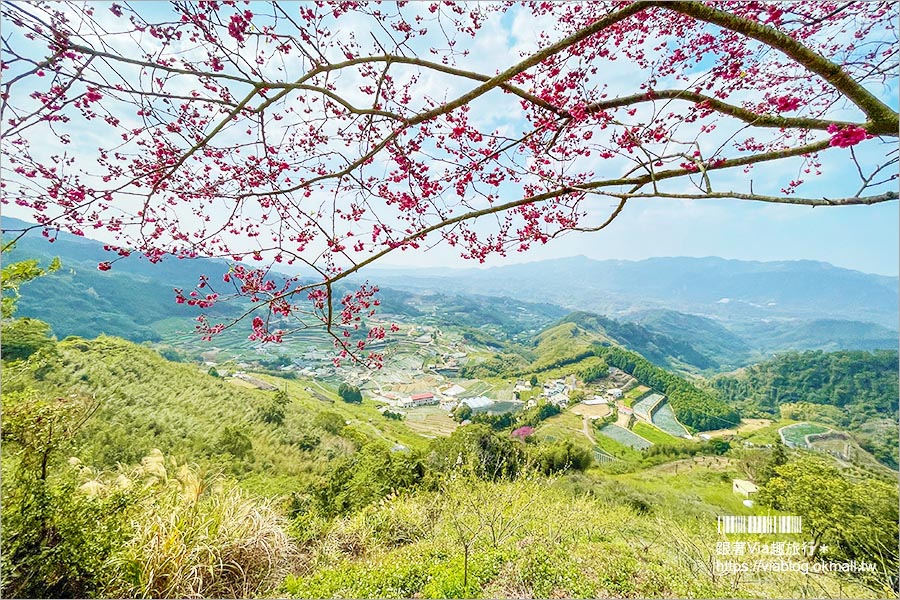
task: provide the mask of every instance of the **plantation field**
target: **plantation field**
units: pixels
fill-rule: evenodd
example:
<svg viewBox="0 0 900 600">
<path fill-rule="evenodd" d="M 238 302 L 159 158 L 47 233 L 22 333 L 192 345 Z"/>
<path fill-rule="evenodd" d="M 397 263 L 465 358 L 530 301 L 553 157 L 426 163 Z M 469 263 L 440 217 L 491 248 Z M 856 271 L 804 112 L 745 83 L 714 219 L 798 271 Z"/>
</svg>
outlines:
<svg viewBox="0 0 900 600">
<path fill-rule="evenodd" d="M 480 409 L 474 412 L 485 412 L 491 414 L 502 414 L 510 412 L 517 412 L 521 410 L 525 403 L 519 401 L 509 400 L 505 401 L 501 400 L 484 409 Z"/>
<path fill-rule="evenodd" d="M 484 395 L 495 387 L 485 382 L 477 380 L 457 380 L 454 382 L 465 388 L 465 391 L 459 394 L 458 398 L 472 398 Z"/>
<path fill-rule="evenodd" d="M 754 418 L 742 419 L 740 424 L 737 429 L 722 429 L 703 432 L 705 435 L 711 438 L 739 435 L 746 435 L 762 429 L 772 424 L 772 419 Z"/>
<path fill-rule="evenodd" d="M 648 448 L 654 444 L 646 439 L 628 430 L 613 424 L 608 424 L 599 430 L 601 434 L 611 438 L 620 443 L 639 450 Z"/>
<path fill-rule="evenodd" d="M 650 420 L 649 411 L 660 401 L 665 397 L 661 394 L 657 393 L 651 393 L 640 400 L 634 403 L 633 408 L 635 414 L 644 418 L 645 419 Z"/>
<path fill-rule="evenodd" d="M 688 434 L 687 430 L 678 422 L 669 402 L 665 401 L 656 411 L 653 415 L 651 420 L 654 425 L 667 433 L 676 437 L 683 437 Z"/>
<path fill-rule="evenodd" d="M 256 386 L 244 380 L 232 377 L 222 379 L 225 381 L 238 387 L 250 389 L 258 389 Z"/>
<path fill-rule="evenodd" d="M 675 437 L 655 427 L 644 422 L 638 421 L 633 425 L 632 432 L 655 444 L 676 444 L 685 440 L 682 438 Z"/>
<path fill-rule="evenodd" d="M 774 444 L 780 439 L 779 429 L 797 422 L 795 420 L 782 418 L 752 432 L 753 433 L 744 439 L 751 444 L 764 446 Z"/>
<path fill-rule="evenodd" d="M 818 425 L 810 423 L 800 423 L 788 426 L 781 429 L 780 433 L 785 444 L 792 447 L 804 448 L 807 446 L 805 438 L 806 435 L 827 432 L 828 428 Z"/>
<path fill-rule="evenodd" d="M 614 476 L 618 480 L 650 495 L 655 506 L 697 505 L 701 501 L 707 510 L 715 506 L 721 512 L 734 515 L 756 514 L 754 509 L 743 506 L 741 497 L 732 492 L 732 477 L 738 476 L 736 468 L 728 458 L 699 456 L 667 463 L 632 473 Z M 715 521 L 715 516 L 710 516 L 711 521 Z"/>
<path fill-rule="evenodd" d="M 582 431 L 583 424 L 582 418 L 568 411 L 564 411 L 545 420 L 538 425 L 535 432 L 538 437 L 549 441 L 569 439 L 575 436 L 583 436 Z"/>
<path fill-rule="evenodd" d="M 431 438 L 450 435 L 459 425 L 449 416 L 448 412 L 442 409 L 438 406 L 426 406 L 410 409 L 404 411 L 404 422 L 407 427 L 417 433 L 427 438 Z"/>
<path fill-rule="evenodd" d="M 630 407 L 644 395 L 651 391 L 650 387 L 643 385 L 639 385 L 633 388 L 632 388 L 625 393 L 622 399 L 626 406 Z"/>
<path fill-rule="evenodd" d="M 580 403 L 571 408 L 570 412 L 577 415 L 586 416 L 590 418 L 602 418 L 611 414 L 612 410 L 609 404 L 591 405 L 587 405 Z"/>
<path fill-rule="evenodd" d="M 607 436 L 599 434 L 595 428 L 593 432 L 597 448 L 614 457 L 627 461 L 639 461 L 642 457 L 640 452 L 629 446 L 621 443 Z"/>
</svg>

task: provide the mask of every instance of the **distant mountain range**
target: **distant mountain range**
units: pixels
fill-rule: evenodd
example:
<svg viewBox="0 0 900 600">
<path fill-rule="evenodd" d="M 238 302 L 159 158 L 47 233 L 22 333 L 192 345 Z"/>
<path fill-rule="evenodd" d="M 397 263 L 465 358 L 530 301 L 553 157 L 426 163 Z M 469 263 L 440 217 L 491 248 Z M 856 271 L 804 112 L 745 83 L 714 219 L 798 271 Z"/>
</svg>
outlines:
<svg viewBox="0 0 900 600">
<path fill-rule="evenodd" d="M 382 312 L 408 322 L 462 327 L 480 342 L 520 343 L 553 324 L 569 322 L 640 353 L 658 365 L 677 370 L 708 373 L 733 370 L 786 350 L 865 350 L 897 348 L 897 278 L 870 275 L 809 261 L 763 263 L 707 258 L 665 258 L 640 261 L 598 261 L 579 257 L 480 270 L 430 269 L 426 272 L 403 269 L 372 269 L 362 275 L 381 288 Z M 176 319 L 180 330 L 191 330 L 198 311 L 174 302 L 173 287 L 192 288 L 204 273 L 216 282 L 229 267 L 217 259 L 167 260 L 155 265 L 135 255 L 118 262 L 110 272 L 98 271 L 97 263 L 111 258 L 100 242 L 63 233 L 52 245 L 39 235 L 31 234 L 22 239 L 4 261 L 61 256 L 63 270 L 25 285 L 18 315 L 40 318 L 50 323 L 58 336 L 76 335 L 91 337 L 104 333 L 136 341 L 157 341 Z M 223 321 L 240 313 L 240 304 L 227 303 L 215 306 L 213 317 Z M 24 222 L 3 218 L 3 228 L 19 228 Z"/>
<path fill-rule="evenodd" d="M 639 261 L 609 260 L 599 261 L 581 256 L 483 269 L 372 269 L 365 272 L 366 278 L 394 288 L 419 290 L 440 289 L 458 292 L 508 296 L 530 301 L 549 302 L 575 310 L 584 310 L 616 317 L 628 317 L 633 313 L 650 309 L 672 310 L 730 321 L 745 321 L 781 319 L 846 319 L 869 322 L 892 328 L 898 326 L 898 278 L 863 273 L 813 261 L 754 262 L 715 258 L 655 258 Z"/>
</svg>

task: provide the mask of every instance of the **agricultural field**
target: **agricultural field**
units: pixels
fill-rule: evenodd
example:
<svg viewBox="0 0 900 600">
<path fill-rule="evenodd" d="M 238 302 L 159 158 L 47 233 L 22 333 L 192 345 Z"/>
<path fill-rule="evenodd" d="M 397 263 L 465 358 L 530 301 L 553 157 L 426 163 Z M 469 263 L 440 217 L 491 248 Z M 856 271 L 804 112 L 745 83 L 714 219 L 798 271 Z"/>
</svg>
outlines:
<svg viewBox="0 0 900 600">
<path fill-rule="evenodd" d="M 741 424 L 735 429 L 722 429 L 703 432 L 705 436 L 712 438 L 739 435 L 747 435 L 767 427 L 773 423 L 772 419 L 757 418 L 741 419 Z"/>
<path fill-rule="evenodd" d="M 512 400 L 499 400 L 482 411 L 491 414 L 502 414 L 510 412 L 517 412 L 522 409 L 525 403 Z M 474 412 L 482 412 L 480 409 Z"/>
<path fill-rule="evenodd" d="M 593 431 L 596 444 L 596 448 L 605 453 L 619 459 L 626 461 L 639 461 L 642 457 L 641 452 L 627 445 L 621 443 L 609 437 L 599 434 L 596 429 Z"/>
<path fill-rule="evenodd" d="M 617 480 L 627 484 L 649 495 L 656 506 L 671 506 L 683 502 L 695 506 L 700 502 L 706 505 L 717 507 L 728 514 L 737 515 L 755 514 L 754 509 L 743 506 L 741 497 L 733 493 L 731 479 L 740 475 L 735 466 L 728 458 L 701 456 L 675 461 L 631 473 L 613 476 Z"/>
<path fill-rule="evenodd" d="M 626 406 L 630 408 L 640 399 L 651 390 L 648 386 L 642 385 L 638 385 L 625 392 L 625 393 L 622 399 Z"/>
<path fill-rule="evenodd" d="M 654 444 L 646 439 L 628 430 L 613 424 L 608 424 L 599 430 L 601 434 L 611 438 L 620 443 L 635 449 L 641 450 L 649 447 Z"/>
<path fill-rule="evenodd" d="M 569 411 L 564 411 L 545 420 L 538 425 L 535 432 L 538 437 L 549 441 L 569 439 L 575 436 L 582 436 L 583 423 L 582 418 Z"/>
<path fill-rule="evenodd" d="M 450 417 L 448 412 L 437 406 L 424 406 L 403 411 L 405 425 L 410 429 L 426 438 L 432 438 L 440 436 L 449 436 L 459 425 Z"/>
<path fill-rule="evenodd" d="M 648 420 L 650 419 L 650 410 L 659 402 L 665 398 L 664 395 L 657 393 L 651 393 L 633 404 L 633 409 L 636 415 Z"/>
<path fill-rule="evenodd" d="M 452 380 L 466 390 L 464 392 L 458 395 L 458 398 L 472 398 L 484 395 L 495 387 L 486 382 L 478 380 Z"/>
<path fill-rule="evenodd" d="M 807 447 L 805 436 L 818 433 L 824 433 L 830 429 L 816 424 L 803 422 L 785 427 L 780 430 L 780 434 L 785 444 L 791 447 L 796 447 L 803 448 Z"/>
<path fill-rule="evenodd" d="M 654 413 L 651 420 L 655 426 L 669 434 L 676 437 L 683 437 L 689 435 L 688 431 L 678 422 L 669 402 L 665 401 Z"/>
<path fill-rule="evenodd" d="M 591 418 L 602 418 L 611 414 L 612 410 L 609 404 L 590 405 L 586 405 L 582 403 L 578 403 L 569 410 L 574 414 Z"/>
<path fill-rule="evenodd" d="M 655 444 L 676 444 L 685 441 L 683 438 L 675 437 L 653 426 L 641 421 L 637 421 L 632 428 L 632 432 Z"/>
</svg>

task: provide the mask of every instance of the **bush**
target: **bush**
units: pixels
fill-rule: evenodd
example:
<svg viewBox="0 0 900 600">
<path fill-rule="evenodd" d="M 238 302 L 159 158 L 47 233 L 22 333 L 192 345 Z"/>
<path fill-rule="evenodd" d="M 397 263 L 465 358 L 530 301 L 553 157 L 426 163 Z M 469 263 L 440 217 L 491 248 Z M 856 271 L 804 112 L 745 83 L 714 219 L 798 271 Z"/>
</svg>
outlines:
<svg viewBox="0 0 900 600">
<path fill-rule="evenodd" d="M 285 391 L 279 390 L 274 395 L 272 399 L 264 406 L 259 410 L 259 418 L 266 423 L 277 425 L 283 425 L 286 412 L 286 406 L 291 402 Z"/>
<path fill-rule="evenodd" d="M 534 453 L 537 465 L 544 474 L 551 474 L 570 469 L 582 472 L 593 464 L 593 457 L 589 448 L 576 445 L 570 440 L 561 440 L 548 445 L 540 445 Z"/>
<path fill-rule="evenodd" d="M 2 359 L 6 361 L 24 360 L 42 348 L 53 345 L 54 341 L 51 336 L 50 326 L 46 322 L 35 319 L 25 318 L 2 322 Z"/>
<path fill-rule="evenodd" d="M 469 405 L 464 403 L 460 403 L 454 410 L 452 414 L 452 418 L 456 421 L 460 423 L 464 421 L 472 418 L 473 414 L 473 410 Z"/>
<path fill-rule="evenodd" d="M 505 479 L 515 477 L 524 461 L 524 453 L 521 444 L 513 440 L 509 436 L 495 432 L 489 426 L 482 424 L 472 424 L 455 430 L 449 437 L 437 439 L 430 445 L 427 460 L 435 478 L 440 479 L 443 474 L 461 468 L 470 469 L 478 476 L 484 479 Z"/>
<path fill-rule="evenodd" d="M 318 427 L 327 432 L 337 436 L 345 426 L 345 419 L 340 414 L 328 411 L 325 411 L 317 414 L 313 422 L 314 426 Z"/>
<path fill-rule="evenodd" d="M 85 598 L 99 595 L 106 582 L 115 575 L 106 559 L 125 544 L 127 532 L 125 513 L 133 499 L 128 493 L 116 493 L 104 498 L 95 498 L 78 489 L 81 483 L 74 472 L 66 468 L 67 473 L 55 475 L 51 481 L 38 480 L 24 481 L 20 478 L 4 478 L 2 521 L 3 552 L 2 556 L 3 592 L 5 597 L 34 598 Z"/>
<path fill-rule="evenodd" d="M 344 402 L 358 404 L 362 402 L 362 395 L 359 388 L 345 383 L 340 383 L 338 390 L 338 394 Z"/>
<path fill-rule="evenodd" d="M 391 451 L 387 446 L 379 442 L 370 442 L 363 445 L 359 451 L 340 460 L 332 468 L 327 480 L 317 491 L 318 506 L 325 515 L 342 514 L 362 507 L 387 496 L 392 492 L 417 485 L 424 476 L 424 467 L 416 454 L 408 451 L 398 452 Z"/>
<path fill-rule="evenodd" d="M 252 453 L 252 442 L 250 438 L 243 429 L 235 426 L 226 426 L 222 431 L 219 437 L 216 447 L 219 451 L 229 453 L 233 456 L 240 459 L 247 457 Z"/>
<path fill-rule="evenodd" d="M 269 592 L 282 582 L 295 556 L 295 548 L 285 532 L 286 523 L 269 505 L 247 497 L 237 489 L 223 490 L 218 486 L 199 481 L 192 472 L 182 468 L 179 490 L 174 487 L 159 495 L 146 508 L 145 516 L 136 522 L 134 534 L 127 546 L 113 561 L 119 575 L 105 591 L 108 597 L 195 597 L 246 598 Z"/>
</svg>

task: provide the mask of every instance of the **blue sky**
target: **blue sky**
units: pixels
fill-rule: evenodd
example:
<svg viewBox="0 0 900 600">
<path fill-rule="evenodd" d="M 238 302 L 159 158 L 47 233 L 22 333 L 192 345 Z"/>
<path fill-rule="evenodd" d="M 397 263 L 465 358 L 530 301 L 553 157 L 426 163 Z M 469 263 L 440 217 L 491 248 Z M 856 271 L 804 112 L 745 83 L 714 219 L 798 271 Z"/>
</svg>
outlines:
<svg viewBox="0 0 900 600">
<path fill-rule="evenodd" d="M 641 206 L 632 205 L 606 230 L 596 233 L 573 233 L 523 254 L 511 254 L 505 259 L 497 257 L 488 261 L 487 266 L 579 255 L 597 259 L 617 259 L 636 260 L 660 256 L 717 256 L 734 259 L 768 261 L 805 259 L 822 261 L 863 272 L 894 276 L 898 275 L 898 251 L 900 247 L 898 202 L 879 205 L 831 208 L 816 208 L 793 206 L 776 206 L 721 200 L 698 202 L 692 204 L 645 200 Z M 437 248 L 416 256 L 408 253 L 388 257 L 382 266 L 435 266 L 468 267 L 477 266 L 456 256 L 446 248 Z"/>
</svg>

